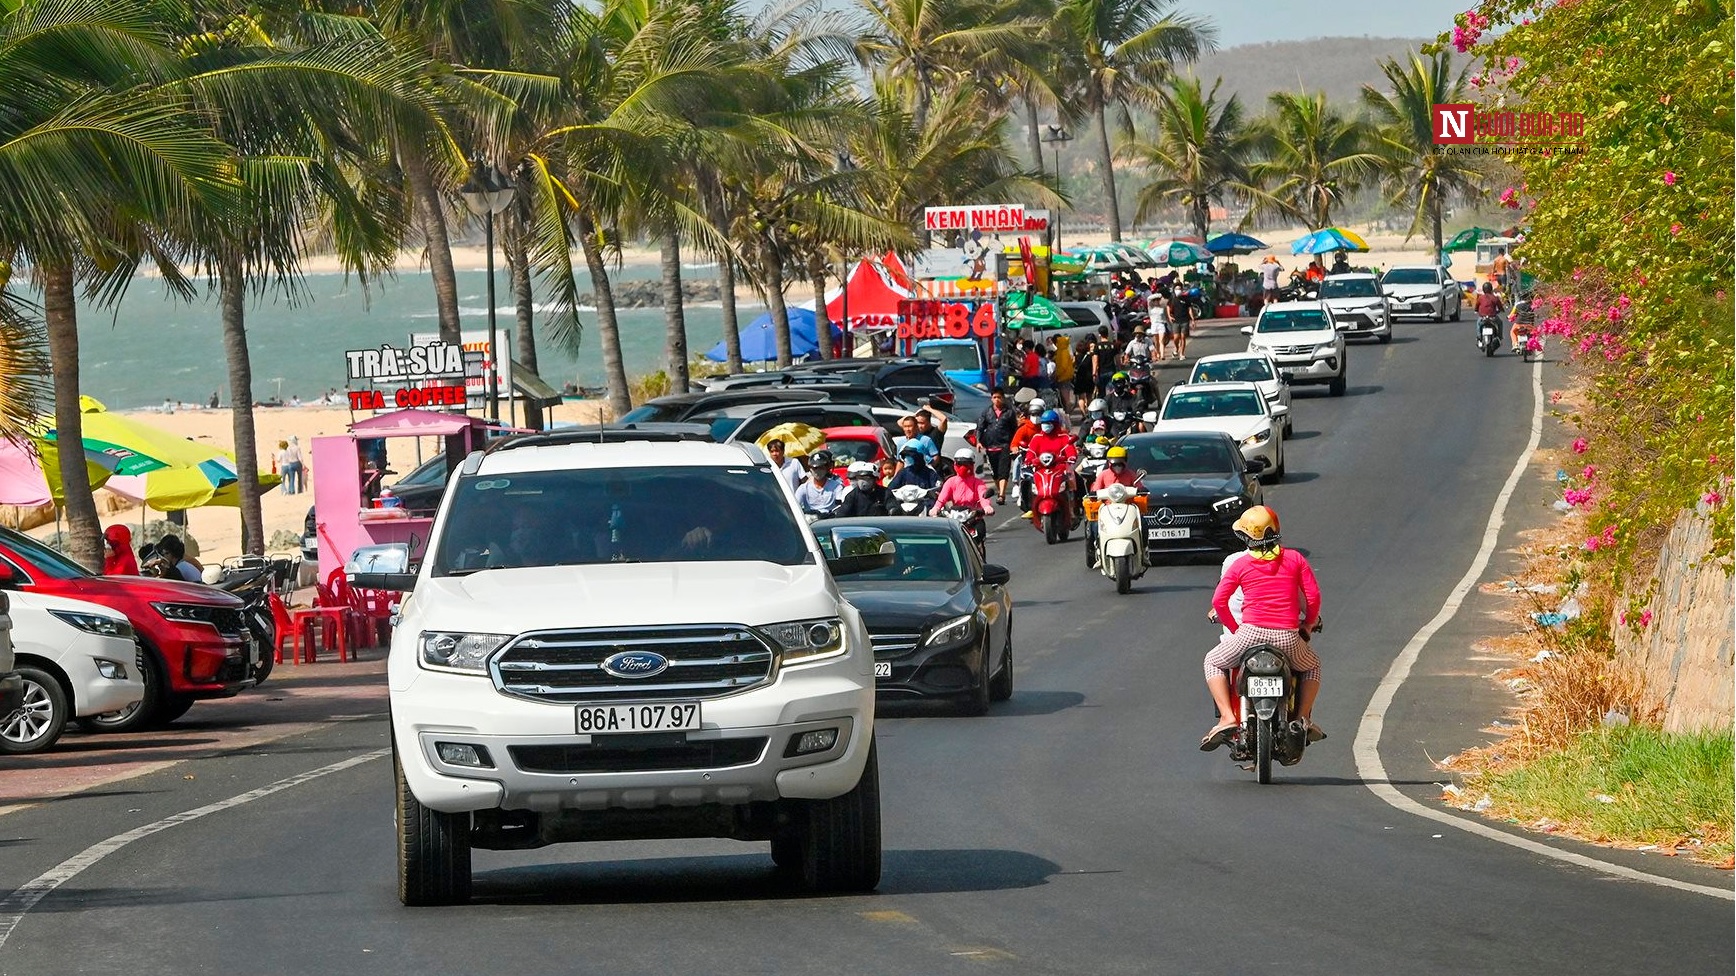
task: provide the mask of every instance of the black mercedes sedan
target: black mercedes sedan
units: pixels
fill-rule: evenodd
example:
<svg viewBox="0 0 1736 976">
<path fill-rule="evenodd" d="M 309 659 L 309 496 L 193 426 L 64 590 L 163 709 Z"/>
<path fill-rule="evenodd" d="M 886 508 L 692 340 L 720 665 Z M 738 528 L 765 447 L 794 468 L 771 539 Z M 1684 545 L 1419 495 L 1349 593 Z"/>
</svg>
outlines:
<svg viewBox="0 0 1736 976">
<path fill-rule="evenodd" d="M 1263 460 L 1245 460 L 1234 440 L 1223 432 L 1163 432 L 1129 435 L 1119 442 L 1128 452 L 1129 468 L 1144 472 L 1143 482 L 1148 492 L 1145 522 L 1148 563 L 1164 555 L 1241 550 L 1242 546 L 1231 526 L 1248 507 L 1264 503 L 1258 474 L 1265 469 Z"/>
<path fill-rule="evenodd" d="M 1011 576 L 1005 567 L 983 563 L 965 531 L 951 519 L 920 517 L 830 519 L 816 526 L 818 532 L 849 526 L 871 527 L 885 532 L 897 550 L 892 566 L 838 579 L 841 593 L 861 612 L 873 643 L 877 691 L 880 697 L 938 699 L 959 702 L 968 714 L 983 715 L 992 701 L 1007 701 L 1013 692 L 1012 601 L 1006 585 Z"/>
</svg>

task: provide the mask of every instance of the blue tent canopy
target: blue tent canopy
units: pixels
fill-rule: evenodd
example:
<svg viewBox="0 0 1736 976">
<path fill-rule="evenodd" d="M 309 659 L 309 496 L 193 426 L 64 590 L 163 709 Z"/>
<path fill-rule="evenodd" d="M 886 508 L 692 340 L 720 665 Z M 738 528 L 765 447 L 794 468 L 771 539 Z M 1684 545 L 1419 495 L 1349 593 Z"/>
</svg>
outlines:
<svg viewBox="0 0 1736 976">
<path fill-rule="evenodd" d="M 764 362 L 777 360 L 776 338 L 769 310 L 740 330 L 741 354 L 743 362 Z M 817 352 L 816 333 L 816 318 L 813 310 L 793 307 L 787 310 L 790 324 L 792 358 L 798 361 Z M 705 354 L 706 359 L 716 362 L 727 362 L 726 344 L 720 341 Z M 831 329 L 834 340 L 842 336 L 842 330 L 834 324 Z"/>
</svg>

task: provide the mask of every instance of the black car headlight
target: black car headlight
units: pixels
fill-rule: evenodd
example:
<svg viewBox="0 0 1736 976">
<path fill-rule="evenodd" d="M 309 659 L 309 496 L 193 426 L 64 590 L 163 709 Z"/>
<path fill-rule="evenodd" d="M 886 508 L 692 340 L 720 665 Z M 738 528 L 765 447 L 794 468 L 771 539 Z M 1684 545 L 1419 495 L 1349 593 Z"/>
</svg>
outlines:
<svg viewBox="0 0 1736 976">
<path fill-rule="evenodd" d="M 422 632 L 418 640 L 421 664 L 426 668 L 472 674 L 481 674 L 485 671 L 487 658 L 510 638 L 506 635 L 449 633 L 445 632 Z"/>
<path fill-rule="evenodd" d="M 759 629 L 780 648 L 782 660 L 785 664 L 806 663 L 842 655 L 846 650 L 843 625 L 839 617 L 817 620 L 795 621 L 765 626 Z"/>
<path fill-rule="evenodd" d="M 61 610 L 48 610 L 52 616 L 82 631 L 89 633 L 132 640 L 135 636 L 134 629 L 126 619 L 103 615 Z"/>
<path fill-rule="evenodd" d="M 944 621 L 932 628 L 923 642 L 924 646 L 940 646 L 965 642 L 974 637 L 976 623 L 974 615 L 967 614 Z"/>
</svg>

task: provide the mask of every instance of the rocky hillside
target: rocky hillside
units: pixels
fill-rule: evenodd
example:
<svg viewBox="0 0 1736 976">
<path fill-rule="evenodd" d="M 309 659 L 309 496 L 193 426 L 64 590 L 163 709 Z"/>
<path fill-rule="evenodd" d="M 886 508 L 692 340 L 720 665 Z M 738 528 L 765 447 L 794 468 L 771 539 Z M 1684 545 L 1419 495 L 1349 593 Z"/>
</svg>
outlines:
<svg viewBox="0 0 1736 976">
<path fill-rule="evenodd" d="M 1223 78 L 1223 93 L 1238 93 L 1254 114 L 1262 113 L 1266 96 L 1273 91 L 1299 89 L 1324 90 L 1334 102 L 1348 104 L 1357 99 L 1362 84 L 1382 85 L 1384 79 L 1376 63 L 1386 57 L 1404 58 L 1406 52 L 1418 50 L 1426 39 L 1351 37 L 1334 37 L 1239 46 L 1226 49 L 1201 59 L 1193 69 L 1203 79 Z"/>
</svg>

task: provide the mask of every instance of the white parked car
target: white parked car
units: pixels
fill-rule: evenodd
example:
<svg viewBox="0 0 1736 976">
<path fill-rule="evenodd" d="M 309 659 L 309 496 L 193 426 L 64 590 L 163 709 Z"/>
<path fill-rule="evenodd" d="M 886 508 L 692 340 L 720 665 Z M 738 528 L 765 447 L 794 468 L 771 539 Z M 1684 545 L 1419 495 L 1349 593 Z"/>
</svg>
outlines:
<svg viewBox="0 0 1736 976">
<path fill-rule="evenodd" d="M 71 719 L 119 711 L 143 699 L 145 692 L 139 648 L 131 624 L 117 611 L 92 603 L 28 591 L 12 591 L 9 595 L 16 666 L 24 685 L 23 703 L 0 718 L 0 753 L 33 753 L 51 748 Z"/>
<path fill-rule="evenodd" d="M 1336 327 L 1348 337 L 1371 336 L 1383 343 L 1390 342 L 1392 335 L 1392 320 L 1389 300 L 1382 290 L 1381 283 L 1372 273 L 1328 275 L 1320 284 L 1318 296 L 1329 308 Z"/>
<path fill-rule="evenodd" d="M 1449 314 L 1454 322 L 1461 319 L 1463 293 L 1459 284 L 1446 270 L 1434 265 L 1396 266 L 1386 271 L 1381 278 L 1381 288 L 1390 297 L 1392 314 L 1396 316 L 1420 316 L 1431 317 L 1438 322 L 1445 322 Z"/>
<path fill-rule="evenodd" d="M 1213 383 L 1177 385 L 1168 392 L 1152 428 L 1154 432 L 1208 431 L 1225 433 L 1235 440 L 1245 460 L 1261 459 L 1265 464 L 1261 477 L 1272 482 L 1280 481 L 1286 472 L 1280 426 L 1289 409 L 1281 405 L 1269 406 L 1259 387 L 1255 383 L 1215 382 Z"/>
<path fill-rule="evenodd" d="M 1258 386 L 1269 407 L 1283 406 L 1286 410 L 1278 412 L 1283 429 L 1282 436 L 1287 439 L 1291 436 L 1293 425 L 1292 399 L 1290 386 L 1282 377 L 1279 366 L 1269 353 L 1262 351 L 1219 354 L 1202 357 L 1196 361 L 1187 383 L 1196 384 L 1219 382 L 1251 382 Z"/>
<path fill-rule="evenodd" d="M 1277 362 L 1284 378 L 1292 385 L 1325 384 L 1333 396 L 1343 396 L 1347 387 L 1347 347 L 1343 335 L 1335 328 L 1329 311 L 1323 302 L 1316 300 L 1294 302 L 1279 302 L 1263 306 L 1255 323 L 1240 330 L 1249 337 L 1248 352 L 1266 352 Z"/>
<path fill-rule="evenodd" d="M 771 842 L 772 860 L 816 891 L 864 891 L 877 886 L 881 860 L 873 648 L 859 612 L 842 597 L 833 577 L 886 567 L 896 558 L 885 532 L 817 524 L 825 545 L 810 531 L 788 490 L 756 448 L 657 435 L 574 430 L 505 439 L 461 464 L 442 502 L 420 570 L 411 574 L 403 544 L 359 549 L 349 568 L 355 585 L 408 591 L 387 661 L 397 793 L 399 896 L 406 905 L 447 904 L 469 899 L 472 848 L 519 850 L 559 842 L 719 836 Z"/>
</svg>

